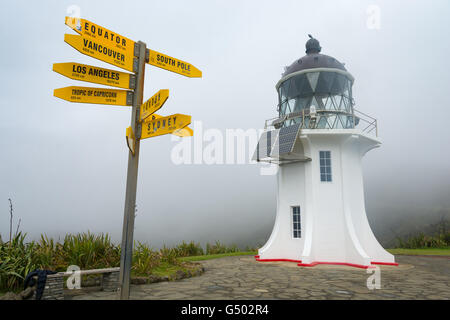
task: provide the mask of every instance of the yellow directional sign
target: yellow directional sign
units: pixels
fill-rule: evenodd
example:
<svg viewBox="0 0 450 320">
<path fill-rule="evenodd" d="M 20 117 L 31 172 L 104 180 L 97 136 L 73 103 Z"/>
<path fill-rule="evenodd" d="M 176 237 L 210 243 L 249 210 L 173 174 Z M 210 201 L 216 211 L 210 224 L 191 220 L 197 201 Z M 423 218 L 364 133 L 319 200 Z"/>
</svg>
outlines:
<svg viewBox="0 0 450 320">
<path fill-rule="evenodd" d="M 124 69 L 132 72 L 134 71 L 133 64 L 134 59 L 133 55 L 128 55 L 123 53 L 123 51 L 116 49 L 113 45 L 109 45 L 102 42 L 78 35 L 65 34 L 64 41 L 80 52 L 84 54 L 103 61 Z"/>
<path fill-rule="evenodd" d="M 180 137 L 189 137 L 193 136 L 193 130 L 187 126 L 174 132 L 172 134 L 176 135 Z"/>
<path fill-rule="evenodd" d="M 54 96 L 71 102 L 84 103 L 96 104 L 119 105 L 125 106 L 132 105 L 133 93 L 132 91 L 125 90 L 109 89 L 86 87 L 69 86 L 69 87 L 60 88 L 54 90 Z"/>
<path fill-rule="evenodd" d="M 127 145 L 130 151 L 133 155 L 134 157 L 135 153 L 135 137 L 132 129 L 131 126 L 126 129 L 126 137 Z"/>
<path fill-rule="evenodd" d="M 84 19 L 71 17 L 65 17 L 65 24 L 82 36 L 90 39 L 102 44 L 106 45 L 106 46 L 117 50 L 123 54 L 127 56 L 134 57 L 134 48 L 135 42 L 132 40 L 118 34 L 101 26 Z"/>
<path fill-rule="evenodd" d="M 146 118 L 155 112 L 160 109 L 167 100 L 169 96 L 169 90 L 167 89 L 164 89 L 160 90 L 143 104 L 141 105 L 140 112 L 141 113 L 140 118 L 141 121 L 145 120 Z"/>
<path fill-rule="evenodd" d="M 202 77 L 202 72 L 198 69 L 189 63 L 183 61 L 169 56 L 158 52 L 153 50 L 149 50 L 148 55 L 149 56 L 148 63 L 151 65 L 170 71 L 189 77 Z"/>
<path fill-rule="evenodd" d="M 186 127 L 179 129 L 171 133 L 174 135 L 181 137 L 188 137 L 193 136 L 193 130 L 187 126 Z M 153 114 L 145 119 L 144 124 L 153 120 L 158 119 L 163 117 L 157 114 Z"/>
<path fill-rule="evenodd" d="M 134 89 L 136 80 L 135 75 L 123 72 L 92 66 L 69 62 L 67 63 L 53 63 L 53 71 L 61 74 L 71 79 L 95 83 L 105 85 L 128 89 Z"/>
<path fill-rule="evenodd" d="M 156 118 L 148 122 L 143 123 L 141 135 L 141 139 L 144 139 L 161 135 L 169 134 L 181 129 L 185 127 L 191 123 L 191 116 L 187 115 L 179 114 L 175 114 L 173 115 L 164 117 Z"/>
</svg>

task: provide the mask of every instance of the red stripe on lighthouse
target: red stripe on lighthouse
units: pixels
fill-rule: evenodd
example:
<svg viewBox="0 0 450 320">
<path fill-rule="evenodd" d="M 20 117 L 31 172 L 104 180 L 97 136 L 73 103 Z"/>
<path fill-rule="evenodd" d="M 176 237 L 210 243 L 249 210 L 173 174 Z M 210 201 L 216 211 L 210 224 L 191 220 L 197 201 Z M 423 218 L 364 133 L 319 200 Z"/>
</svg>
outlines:
<svg viewBox="0 0 450 320">
<path fill-rule="evenodd" d="M 395 263 L 387 262 L 371 262 L 371 264 L 380 265 L 388 265 L 397 266 L 400 264 L 393 262 Z"/>
<path fill-rule="evenodd" d="M 360 268 L 364 269 L 371 268 L 371 266 L 367 266 L 363 265 L 349 263 L 339 262 L 320 262 L 316 261 L 309 264 L 307 264 L 299 263 L 298 266 L 307 267 L 313 267 L 319 264 L 338 265 L 350 266 L 353 267 Z"/>
<path fill-rule="evenodd" d="M 254 256 L 256 261 L 261 262 L 290 262 L 301 263 L 301 260 L 285 259 L 261 259 L 260 260 L 259 255 L 255 255 L 257 256 Z"/>
</svg>

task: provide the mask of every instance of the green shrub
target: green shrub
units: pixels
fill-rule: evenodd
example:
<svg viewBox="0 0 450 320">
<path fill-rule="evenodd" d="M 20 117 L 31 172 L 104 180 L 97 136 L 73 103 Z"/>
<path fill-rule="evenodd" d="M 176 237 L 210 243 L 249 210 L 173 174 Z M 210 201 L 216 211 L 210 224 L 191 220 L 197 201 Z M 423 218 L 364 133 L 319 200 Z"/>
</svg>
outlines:
<svg viewBox="0 0 450 320">
<path fill-rule="evenodd" d="M 65 271 L 69 265 L 77 265 L 82 269 L 91 269 L 111 267 L 116 267 L 120 265 L 120 246 L 116 246 L 112 244 L 109 236 L 104 234 L 96 235 L 89 233 L 82 233 L 74 235 L 67 235 L 64 239 L 63 243 L 59 243 L 43 234 L 38 242 L 33 241 L 25 243 L 26 234 L 20 232 L 10 242 L 0 243 L 0 290 L 18 290 L 23 286 L 23 282 L 27 274 L 36 269 L 45 269 L 57 271 Z"/>
<path fill-rule="evenodd" d="M 158 252 L 151 249 L 146 245 L 139 242 L 135 247 L 133 254 L 133 260 L 132 269 L 135 274 L 139 275 L 148 274 L 150 270 L 155 268 L 159 266 L 161 262 L 161 256 Z"/>
<path fill-rule="evenodd" d="M 443 241 L 445 242 L 447 246 L 450 246 L 450 232 L 447 233 L 442 235 Z"/>
<path fill-rule="evenodd" d="M 176 265 L 179 264 L 178 256 L 178 252 L 176 248 L 169 248 L 164 245 L 163 248 L 160 249 L 160 257 L 162 262 L 166 262 L 167 263 Z"/>
<path fill-rule="evenodd" d="M 204 253 L 203 249 L 199 244 L 192 241 L 188 243 L 187 244 L 184 240 L 183 242 L 175 247 L 175 248 L 177 252 L 177 256 L 180 257 L 194 256 L 203 255 Z"/>
<path fill-rule="evenodd" d="M 120 249 L 112 243 L 109 236 L 104 234 L 94 235 L 89 232 L 73 235 L 70 234 L 65 237 L 62 250 L 65 262 L 71 265 L 77 265 L 82 269 L 91 269 L 111 267 L 115 267 L 120 265 Z"/>
<path fill-rule="evenodd" d="M 10 242 L 0 244 L 0 289 L 15 290 L 20 288 L 26 275 L 30 272 L 37 268 L 36 258 L 33 255 L 35 244 L 32 242 L 27 244 L 24 242 L 26 235 L 19 232 Z"/>
<path fill-rule="evenodd" d="M 257 252 L 258 250 L 261 246 L 253 247 L 255 246 L 246 246 L 244 251 L 247 252 Z"/>
<path fill-rule="evenodd" d="M 429 248 L 442 248 L 450 246 L 450 233 L 448 232 L 446 233 L 441 233 L 436 236 L 425 235 L 424 233 L 420 233 L 414 236 L 411 236 L 406 239 L 397 238 L 397 247 L 400 248 L 412 249 Z"/>
<path fill-rule="evenodd" d="M 225 245 L 220 243 L 220 241 L 216 241 L 214 245 L 207 243 L 206 248 L 206 254 L 210 255 L 213 254 L 218 254 L 235 252 L 239 252 L 239 248 L 234 244 L 228 247 Z"/>
<path fill-rule="evenodd" d="M 65 271 L 69 265 L 76 265 L 83 269 L 92 269 L 114 267 L 120 266 L 121 251 L 120 246 L 112 243 L 108 234 L 93 234 L 89 233 L 67 234 L 62 242 L 58 242 L 46 235 L 42 235 L 38 241 L 25 242 L 26 234 L 19 233 L 9 242 L 0 242 L 0 291 L 11 290 L 15 291 L 21 289 L 24 279 L 28 273 L 36 269 L 44 269 L 58 271 Z M 179 258 L 184 257 L 204 255 L 204 250 L 199 244 L 192 241 L 188 243 L 184 241 L 180 244 L 171 248 L 164 246 L 159 250 L 154 250 L 138 241 L 134 247 L 132 269 L 133 275 L 146 276 L 157 270 L 164 269 L 175 269 L 183 265 Z M 239 248 L 235 244 L 227 246 L 217 241 L 212 245 L 208 243 L 206 247 L 206 254 L 215 254 L 239 252 Z"/>
</svg>

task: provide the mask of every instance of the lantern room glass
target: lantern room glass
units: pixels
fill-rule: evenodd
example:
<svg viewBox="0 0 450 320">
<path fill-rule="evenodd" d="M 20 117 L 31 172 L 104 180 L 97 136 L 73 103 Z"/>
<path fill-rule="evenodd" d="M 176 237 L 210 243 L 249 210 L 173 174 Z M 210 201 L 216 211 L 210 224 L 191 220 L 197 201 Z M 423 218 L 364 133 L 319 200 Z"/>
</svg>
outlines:
<svg viewBox="0 0 450 320">
<path fill-rule="evenodd" d="M 279 117 L 292 114 L 300 114 L 304 110 L 305 115 L 309 115 L 309 108 L 314 105 L 318 115 L 315 128 L 327 128 L 332 129 L 353 128 L 352 80 L 345 75 L 337 72 L 325 71 L 318 71 L 299 74 L 292 77 L 284 81 L 278 88 L 279 98 Z M 305 120 L 304 126 L 308 126 L 309 116 L 305 118 L 300 115 L 284 122 L 284 126 L 288 126 Z"/>
</svg>

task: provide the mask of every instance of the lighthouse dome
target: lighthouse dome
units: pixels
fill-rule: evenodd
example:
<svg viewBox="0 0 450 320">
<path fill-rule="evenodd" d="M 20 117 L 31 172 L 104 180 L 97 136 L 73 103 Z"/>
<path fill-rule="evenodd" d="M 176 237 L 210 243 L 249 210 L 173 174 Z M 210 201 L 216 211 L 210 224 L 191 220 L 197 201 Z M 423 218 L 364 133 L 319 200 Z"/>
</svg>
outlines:
<svg viewBox="0 0 450 320">
<path fill-rule="evenodd" d="M 295 61 L 289 66 L 285 68 L 285 71 L 276 86 L 279 96 L 278 112 L 280 118 L 290 120 L 283 120 L 283 126 L 287 126 L 304 121 L 309 121 L 309 116 L 305 118 L 311 108 L 321 114 L 320 117 L 314 125 L 314 128 L 349 128 L 354 126 L 353 121 L 353 110 L 352 87 L 354 79 L 341 62 L 334 58 L 320 53 L 322 49 L 318 40 L 309 35 L 310 39 L 306 43 L 306 55 Z"/>
<path fill-rule="evenodd" d="M 347 71 L 343 64 L 333 57 L 326 55 L 320 53 L 321 49 L 320 42 L 309 34 L 310 38 L 306 43 L 306 55 L 293 62 L 290 66 L 288 66 L 283 74 L 283 78 L 284 77 L 292 73 L 307 69 L 320 68 L 333 68 L 342 70 Z"/>
</svg>

